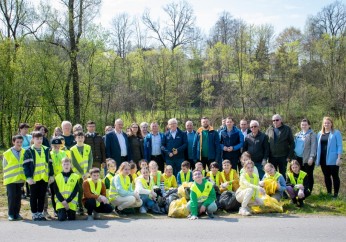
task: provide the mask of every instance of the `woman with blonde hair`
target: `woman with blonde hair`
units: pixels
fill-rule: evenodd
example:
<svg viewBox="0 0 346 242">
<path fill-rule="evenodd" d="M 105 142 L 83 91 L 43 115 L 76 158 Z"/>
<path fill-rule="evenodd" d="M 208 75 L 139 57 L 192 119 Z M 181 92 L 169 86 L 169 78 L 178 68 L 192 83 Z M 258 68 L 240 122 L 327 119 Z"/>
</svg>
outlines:
<svg viewBox="0 0 346 242">
<path fill-rule="evenodd" d="M 331 195 L 332 193 L 332 183 L 334 187 L 334 193 L 333 197 L 337 198 L 340 186 L 339 170 L 342 160 L 342 151 L 343 153 L 342 144 L 342 137 L 340 131 L 334 128 L 333 120 L 329 117 L 324 117 L 322 123 L 322 127 L 321 131 L 317 134 L 317 153 L 316 166 L 321 165 L 321 168 L 324 175 L 325 184 L 327 189 L 327 193 Z"/>
</svg>

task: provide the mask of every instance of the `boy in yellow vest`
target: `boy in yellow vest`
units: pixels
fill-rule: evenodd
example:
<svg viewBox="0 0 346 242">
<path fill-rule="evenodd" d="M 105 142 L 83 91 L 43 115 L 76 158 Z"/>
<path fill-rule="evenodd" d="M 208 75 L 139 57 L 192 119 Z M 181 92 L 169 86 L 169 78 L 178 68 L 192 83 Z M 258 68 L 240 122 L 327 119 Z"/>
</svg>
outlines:
<svg viewBox="0 0 346 242">
<path fill-rule="evenodd" d="M 194 220 L 198 219 L 198 216 L 206 213 L 210 218 L 214 218 L 213 213 L 217 211 L 217 206 L 215 202 L 216 198 L 216 194 L 214 189 L 213 184 L 205 179 L 203 179 L 201 171 L 197 170 L 193 170 L 193 178 L 194 182 L 190 190 L 190 200 L 187 205 L 187 207 L 190 212 L 189 220 Z"/>
<path fill-rule="evenodd" d="M 54 208 L 57 212 L 58 220 L 60 221 L 71 220 L 75 220 L 76 216 L 77 207 L 78 201 L 77 192 L 78 194 L 79 186 L 78 184 L 79 176 L 71 170 L 71 159 L 66 157 L 61 160 L 62 171 L 55 176 L 55 181 L 53 184 L 53 188 L 55 195 L 55 201 L 56 207 Z"/>
<path fill-rule="evenodd" d="M 93 163 L 93 157 L 90 145 L 84 144 L 85 137 L 83 132 L 79 131 L 75 133 L 74 134 L 75 140 L 77 144 L 70 148 L 72 163 L 74 172 L 79 175 L 80 178 L 79 183 L 80 187 L 79 188 L 78 201 L 79 209 L 78 211 L 79 215 L 83 215 L 84 213 L 82 202 L 83 189 L 82 188 L 83 180 L 87 179 L 89 175 L 88 172 L 90 169 Z"/>
<path fill-rule="evenodd" d="M 108 172 L 104 179 L 104 183 L 106 187 L 106 190 L 107 198 L 109 198 L 109 193 L 110 185 L 115 175 L 116 169 L 116 162 L 111 158 L 107 158 L 106 160 L 107 168 Z"/>
<path fill-rule="evenodd" d="M 105 184 L 101 181 L 100 176 L 100 172 L 99 168 L 93 168 L 89 171 L 91 178 L 86 179 L 83 183 L 83 203 L 87 210 L 88 215 L 87 220 L 99 219 L 100 217 L 98 213 L 111 213 L 114 209 L 109 203 L 109 201 L 106 196 L 106 189 Z"/>
<path fill-rule="evenodd" d="M 225 159 L 222 163 L 223 170 L 220 174 L 220 192 L 222 193 L 225 191 L 236 191 L 239 187 L 239 177 L 236 170 L 232 169 L 232 166 L 230 160 Z"/>
<path fill-rule="evenodd" d="M 24 155 L 25 150 L 22 147 L 23 140 L 23 136 L 17 135 L 12 137 L 12 141 L 13 147 L 9 149 L 3 153 L 3 169 L 4 175 L 3 180 L 5 187 L 6 185 L 8 200 L 8 221 L 20 220 L 24 219 L 19 214 L 21 206 L 21 192 L 25 181 L 25 177 L 23 169 L 23 165 Z"/>
<path fill-rule="evenodd" d="M 38 131 L 34 131 L 32 134 L 33 145 L 25 151 L 23 164 L 24 172 L 27 181 L 30 187 L 31 194 L 30 199 L 30 204 L 32 215 L 32 219 L 35 221 L 39 221 L 46 220 L 43 214 L 44 204 L 48 183 L 54 183 L 54 173 L 51 159 L 50 158 L 49 149 L 42 145 L 43 139 L 43 134 Z"/>
<path fill-rule="evenodd" d="M 66 151 L 61 149 L 62 143 L 60 137 L 56 137 L 51 140 L 51 145 L 52 149 L 50 153 L 50 157 L 51 156 L 54 173 L 54 177 L 55 177 L 62 172 L 63 168 L 62 163 L 62 159 L 66 157 L 67 157 Z M 57 214 L 55 200 L 55 199 L 54 183 L 50 184 L 51 197 L 52 203 L 54 210 L 54 215 L 57 216 Z"/>
<path fill-rule="evenodd" d="M 181 165 L 181 170 L 177 175 L 177 180 L 179 187 L 182 183 L 187 182 L 193 182 L 192 175 L 190 168 L 190 163 L 187 161 L 183 161 Z"/>
<path fill-rule="evenodd" d="M 207 176 L 206 175 L 206 171 L 204 169 L 202 162 L 197 162 L 195 165 L 195 169 L 201 171 L 203 177 Z"/>
<path fill-rule="evenodd" d="M 210 165 L 210 170 L 207 175 L 207 177 L 214 185 L 218 187 L 220 186 L 220 182 L 221 174 L 219 170 L 219 166 L 218 162 L 212 162 Z"/>
</svg>

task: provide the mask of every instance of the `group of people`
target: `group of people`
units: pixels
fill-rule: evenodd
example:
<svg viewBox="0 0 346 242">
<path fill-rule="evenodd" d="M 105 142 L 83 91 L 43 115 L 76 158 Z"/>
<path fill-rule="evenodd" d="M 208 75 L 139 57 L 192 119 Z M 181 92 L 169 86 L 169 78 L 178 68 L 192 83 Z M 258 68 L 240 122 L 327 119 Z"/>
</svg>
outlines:
<svg viewBox="0 0 346 242">
<path fill-rule="evenodd" d="M 279 201 L 287 193 L 293 203 L 303 207 L 305 198 L 310 195 L 314 185 L 313 172 L 315 165 L 321 165 L 328 194 L 337 198 L 340 186 L 339 169 L 342 159 L 342 139 L 340 131 L 336 129 L 330 116 L 323 118 L 321 131 L 316 135 L 310 127 L 310 121 L 304 118 L 300 124 L 301 130 L 294 136 L 291 128 L 283 123 L 280 115 L 276 114 L 272 117 L 273 124 L 265 132 L 261 132 L 259 122 L 255 120 L 241 120 L 238 129 L 233 118 L 229 117 L 223 119 L 222 124 L 217 130 L 212 127 L 208 118 L 203 117 L 199 128 L 195 130 L 192 120 L 185 123 L 185 131 L 178 128 L 178 121 L 173 118 L 168 121 L 167 131 L 160 133 L 158 123 L 154 122 L 150 124 L 144 122 L 140 124 L 132 123 L 125 134 L 122 119 L 115 120 L 114 127 L 106 126 L 104 136 L 97 135 L 95 122 L 89 121 L 86 126 L 87 132 L 84 134 L 82 125 L 78 124 L 74 126 L 68 121 L 63 121 L 60 127 L 55 128 L 53 136 L 49 142 L 47 135 L 47 129 L 44 125 L 36 124 L 33 132 L 29 134 L 29 125 L 25 123 L 20 124 L 19 133 L 12 138 L 13 147 L 4 152 L 3 157 L 4 185 L 6 185 L 8 198 L 8 217 L 10 221 L 23 219 L 20 214 L 21 200 L 24 189 L 29 197 L 33 221 L 46 220 L 45 208 L 47 208 L 47 187 L 50 192 L 54 214 L 60 221 L 76 219 L 76 213 L 83 215 L 86 209 L 89 221 L 99 217 L 99 213 L 109 213 L 124 214 L 138 207 L 140 213 L 164 213 L 165 209 L 159 205 L 162 198 L 180 185 L 190 182 L 190 200 L 187 207 L 191 213 L 189 217 L 192 221 L 205 212 L 211 219 L 218 207 L 216 202 L 220 194 L 227 191 L 233 191 L 237 200 L 241 204 L 239 215 L 251 215 L 249 206 L 262 204 L 261 194 L 268 194 Z M 332 195 L 332 185 L 335 191 Z"/>
</svg>

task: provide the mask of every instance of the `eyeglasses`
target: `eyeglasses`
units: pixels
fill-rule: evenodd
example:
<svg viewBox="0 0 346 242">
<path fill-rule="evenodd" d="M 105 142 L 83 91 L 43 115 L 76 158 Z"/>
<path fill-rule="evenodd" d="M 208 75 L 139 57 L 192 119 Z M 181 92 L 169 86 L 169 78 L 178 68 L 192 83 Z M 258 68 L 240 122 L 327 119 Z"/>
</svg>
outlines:
<svg viewBox="0 0 346 242">
<path fill-rule="evenodd" d="M 259 126 L 252 126 L 249 128 L 257 128 Z"/>
<path fill-rule="evenodd" d="M 279 119 L 275 119 L 271 121 L 276 122 L 280 121 L 280 119 Z"/>
<path fill-rule="evenodd" d="M 134 127 L 130 127 L 133 128 L 139 128 L 136 126 L 132 126 Z"/>
</svg>

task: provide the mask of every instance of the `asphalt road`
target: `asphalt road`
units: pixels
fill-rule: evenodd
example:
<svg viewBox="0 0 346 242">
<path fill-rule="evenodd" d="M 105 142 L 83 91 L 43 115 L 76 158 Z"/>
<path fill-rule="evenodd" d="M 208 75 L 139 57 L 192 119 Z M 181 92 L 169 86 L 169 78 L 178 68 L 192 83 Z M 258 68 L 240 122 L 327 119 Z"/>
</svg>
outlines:
<svg viewBox="0 0 346 242">
<path fill-rule="evenodd" d="M 292 242 L 301 241 L 346 241 L 346 217 L 324 217 L 313 216 L 307 217 L 297 216 L 256 216 L 243 218 L 237 215 L 233 215 L 225 217 L 219 217 L 212 220 L 203 218 L 195 221 L 190 221 L 186 219 L 172 219 L 164 217 L 154 218 L 121 218 L 110 220 L 84 221 L 74 221 L 60 222 L 56 221 L 34 222 L 29 220 L 17 222 L 0 221 L 0 241 L 40 241 L 44 242 L 49 241 L 101 241 L 105 242 L 112 241 L 165 241 L 163 242 L 172 241 L 211 241 L 216 242 L 221 241 L 225 242 L 236 241 L 288 241 Z"/>
</svg>

